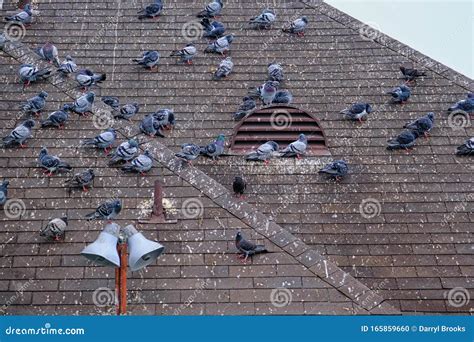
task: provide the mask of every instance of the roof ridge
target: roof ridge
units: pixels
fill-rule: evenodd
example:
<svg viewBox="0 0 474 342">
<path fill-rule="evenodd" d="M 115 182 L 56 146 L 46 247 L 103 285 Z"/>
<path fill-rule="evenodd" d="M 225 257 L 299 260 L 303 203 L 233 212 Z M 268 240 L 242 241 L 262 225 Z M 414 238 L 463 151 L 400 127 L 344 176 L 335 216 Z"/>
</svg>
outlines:
<svg viewBox="0 0 474 342">
<path fill-rule="evenodd" d="M 333 263 L 282 227 L 274 222 L 245 202 L 236 202 L 229 190 L 202 171 L 196 168 L 183 167 L 182 161 L 176 158 L 174 152 L 163 144 L 155 140 L 150 142 L 153 158 L 176 175 L 187 182 L 207 196 L 218 205 L 248 225 L 282 249 L 308 270 L 343 294 L 371 314 L 382 315 L 402 314 L 399 310 L 388 303 L 381 296 Z M 4 50 L 7 54 L 22 63 L 34 63 L 43 67 L 51 67 L 38 56 L 22 42 L 6 42 Z M 63 78 L 56 73 L 45 81 L 49 83 L 73 99 L 83 94 L 71 86 L 72 80 Z M 99 101 L 95 101 L 92 107 L 102 112 L 106 110 L 106 105 Z"/>
<path fill-rule="evenodd" d="M 311 5 L 304 0 L 301 0 L 302 3 L 309 7 L 318 11 L 322 14 L 342 24 L 348 28 L 358 32 L 361 35 L 366 35 L 367 39 L 387 48 L 410 59 L 414 62 L 418 64 L 461 87 L 469 91 L 474 88 L 474 80 L 437 61 L 430 57 L 405 44 L 382 32 L 374 28 L 372 31 L 368 29 L 369 25 L 330 5 L 324 2 L 319 2 L 315 5 Z M 375 37 L 371 37 L 374 30 L 378 31 Z"/>
</svg>

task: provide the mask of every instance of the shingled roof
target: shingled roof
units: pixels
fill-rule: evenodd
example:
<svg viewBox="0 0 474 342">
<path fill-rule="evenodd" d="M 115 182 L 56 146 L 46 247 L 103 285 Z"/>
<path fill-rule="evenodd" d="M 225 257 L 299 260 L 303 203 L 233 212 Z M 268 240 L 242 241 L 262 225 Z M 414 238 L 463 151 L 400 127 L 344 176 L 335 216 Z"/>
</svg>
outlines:
<svg viewBox="0 0 474 342">
<path fill-rule="evenodd" d="M 158 163 L 146 176 L 128 175 L 108 166 L 103 154 L 77 148 L 81 140 L 99 133 L 90 118 L 73 117 L 64 130 L 35 129 L 26 149 L 1 149 L 0 174 L 10 180 L 9 197 L 22 200 L 26 208 L 21 218 L 12 218 L 1 212 L 0 288 L 5 314 L 113 314 L 113 305 L 97 306 L 92 297 L 98 289 L 114 287 L 114 269 L 92 266 L 79 254 L 85 245 L 95 240 L 104 224 L 87 222 L 82 218 L 107 198 L 120 197 L 125 205 L 116 222 L 122 226 L 133 223 L 150 239 L 158 239 L 167 249 L 155 264 L 142 271 L 129 274 L 129 314 L 355 314 L 470 313 L 474 304 L 452 305 L 451 295 L 460 289 L 472 297 L 474 268 L 472 236 L 473 222 L 473 160 L 454 156 L 455 147 L 474 134 L 471 124 L 453 129 L 448 122 L 445 109 L 474 89 L 472 80 L 378 32 L 374 32 L 353 18 L 320 1 L 226 1 L 221 20 L 236 37 L 231 50 L 235 68 L 230 77 L 218 83 L 210 79 L 221 58 L 202 54 L 206 41 L 197 40 L 199 55 L 192 66 L 177 65 L 168 53 L 187 44 L 186 30 L 206 1 L 165 1 L 164 14 L 155 20 L 137 21 L 136 10 L 146 2 L 109 0 L 101 1 L 37 1 L 39 14 L 20 42 L 8 43 L 0 55 L 1 73 L 0 117 L 3 136 L 22 120 L 17 105 L 41 90 L 49 92 L 47 111 L 52 111 L 80 95 L 72 81 L 55 77 L 24 90 L 16 77 L 19 64 L 37 59 L 31 49 L 50 40 L 59 48 L 61 58 L 70 53 L 80 65 L 109 75 L 96 94 L 118 96 L 122 102 L 137 101 L 143 107 L 132 123 L 116 122 L 122 139 L 138 133 L 137 123 L 147 114 L 159 108 L 174 108 L 178 127 L 165 139 L 141 138 Z M 323 128 L 331 157 L 312 156 L 301 160 L 272 160 L 269 166 L 245 162 L 241 156 L 228 155 L 215 162 L 201 158 L 186 168 L 172 156 L 183 142 L 207 143 L 220 132 L 230 138 L 237 123 L 230 117 L 249 88 L 265 81 L 267 64 L 275 60 L 284 65 L 286 80 L 283 86 L 294 94 L 294 106 L 315 116 Z M 92 166 L 98 174 L 89 193 L 69 192 L 64 186 L 65 174 L 47 178 L 34 165 L 41 145 L 72 164 L 75 172 Z M 436 112 L 436 126 L 429 140 L 420 139 L 411 154 L 385 151 L 386 139 L 396 134 L 405 123 L 429 111 Z M 403 106 L 386 105 L 387 97 L 383 93 L 400 82 L 398 67 L 406 62 L 427 70 L 428 76 L 418 82 L 408 103 Z M 138 223 L 138 219 L 148 213 L 156 178 L 163 183 L 167 213 L 178 221 L 156 225 Z M 271 252 L 254 258 L 250 265 L 242 265 L 237 259 L 233 240 L 238 229 L 251 239 L 265 244 Z M 353 173 L 338 185 L 317 176 L 317 171 L 326 161 L 343 158 L 349 162 Z M 337 112 L 356 100 L 368 100 L 376 110 L 362 125 L 342 120 Z M 46 242 L 37 231 L 52 218 L 67 215 L 70 221 L 64 242 Z M 278 22 L 273 29 L 260 31 L 243 28 L 246 20 L 268 5 L 277 10 Z M 131 65 L 130 59 L 153 47 L 163 55 L 157 72 L 148 72 Z M 280 25 L 301 15 L 306 15 L 311 23 L 303 39 L 280 33 Z M 232 197 L 231 185 L 234 175 L 243 175 L 249 184 L 244 202 Z M 186 210 L 190 202 L 198 205 L 197 215 Z M 95 113 L 104 106 L 97 100 Z M 6 4 L 4 10 L 13 10 L 15 6 Z"/>
</svg>

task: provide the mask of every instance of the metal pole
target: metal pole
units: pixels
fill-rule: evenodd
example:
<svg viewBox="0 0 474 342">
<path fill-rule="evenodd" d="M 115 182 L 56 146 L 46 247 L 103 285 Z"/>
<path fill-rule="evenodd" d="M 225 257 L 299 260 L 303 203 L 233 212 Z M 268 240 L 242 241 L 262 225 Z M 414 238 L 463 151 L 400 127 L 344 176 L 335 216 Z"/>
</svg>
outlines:
<svg viewBox="0 0 474 342">
<path fill-rule="evenodd" d="M 127 258 L 127 243 L 118 243 L 117 248 L 119 254 L 120 260 L 120 267 L 115 269 L 115 277 L 116 297 L 118 302 L 116 309 L 117 315 L 122 315 L 126 314 L 127 298 L 127 266 L 128 261 Z"/>
<path fill-rule="evenodd" d="M 165 213 L 165 209 L 164 211 L 162 200 L 163 202 L 163 187 L 160 181 L 156 180 L 154 183 L 154 201 L 151 215 L 149 219 L 139 220 L 139 222 L 144 224 L 167 223 L 175 223 L 177 220 L 171 220 L 166 218 Z"/>
</svg>

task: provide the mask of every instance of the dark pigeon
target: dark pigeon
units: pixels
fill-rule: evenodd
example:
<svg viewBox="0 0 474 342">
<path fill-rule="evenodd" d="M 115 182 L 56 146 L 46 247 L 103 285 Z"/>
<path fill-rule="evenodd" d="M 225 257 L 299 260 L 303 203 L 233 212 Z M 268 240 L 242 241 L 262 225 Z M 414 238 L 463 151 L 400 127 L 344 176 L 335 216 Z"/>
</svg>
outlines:
<svg viewBox="0 0 474 342">
<path fill-rule="evenodd" d="M 243 262 L 246 262 L 248 258 L 253 256 L 256 254 L 268 252 L 264 245 L 257 245 L 249 241 L 245 240 L 241 233 L 242 232 L 238 232 L 235 239 L 235 244 L 240 253 L 239 258 L 243 258 Z"/>
</svg>

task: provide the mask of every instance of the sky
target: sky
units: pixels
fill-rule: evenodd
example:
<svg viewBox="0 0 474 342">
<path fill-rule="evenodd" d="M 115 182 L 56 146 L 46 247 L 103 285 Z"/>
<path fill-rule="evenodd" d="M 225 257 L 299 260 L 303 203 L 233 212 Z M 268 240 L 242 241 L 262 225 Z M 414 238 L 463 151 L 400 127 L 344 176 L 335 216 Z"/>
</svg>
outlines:
<svg viewBox="0 0 474 342">
<path fill-rule="evenodd" d="M 380 0 L 326 0 L 327 3 L 365 23 L 368 23 L 388 35 L 432 58 L 469 77 L 474 79 L 474 0 Z"/>
</svg>

